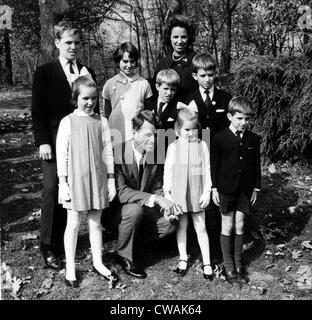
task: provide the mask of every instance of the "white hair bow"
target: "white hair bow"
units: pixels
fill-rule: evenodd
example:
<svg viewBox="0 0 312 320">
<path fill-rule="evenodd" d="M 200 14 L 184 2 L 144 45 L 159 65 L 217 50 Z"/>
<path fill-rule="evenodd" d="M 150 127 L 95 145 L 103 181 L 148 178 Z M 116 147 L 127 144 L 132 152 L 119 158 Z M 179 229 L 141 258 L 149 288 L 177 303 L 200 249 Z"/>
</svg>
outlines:
<svg viewBox="0 0 312 320">
<path fill-rule="evenodd" d="M 73 74 L 71 74 L 71 73 L 67 75 L 67 80 L 69 83 L 72 88 L 72 85 L 77 79 L 78 78 L 81 76 L 88 76 L 92 81 L 92 77 L 91 75 L 88 71 L 86 67 L 83 66 L 79 73 L 79 75 Z"/>
<path fill-rule="evenodd" d="M 196 104 L 194 100 L 193 100 L 188 104 L 190 105 L 183 104 L 185 103 L 179 102 L 177 104 L 177 110 L 181 109 L 186 108 L 193 112 L 198 112 L 198 109 Z"/>
</svg>

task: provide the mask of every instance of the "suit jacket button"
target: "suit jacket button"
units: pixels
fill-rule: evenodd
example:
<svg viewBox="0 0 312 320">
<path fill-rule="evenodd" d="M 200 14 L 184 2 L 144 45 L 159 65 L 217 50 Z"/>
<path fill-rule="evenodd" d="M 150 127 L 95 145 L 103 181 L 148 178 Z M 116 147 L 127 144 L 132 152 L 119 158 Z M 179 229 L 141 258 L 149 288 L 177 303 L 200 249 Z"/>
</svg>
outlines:
<svg viewBox="0 0 312 320">
<path fill-rule="evenodd" d="M 240 160 L 244 159 L 242 158 L 244 157 L 240 156 Z"/>
</svg>

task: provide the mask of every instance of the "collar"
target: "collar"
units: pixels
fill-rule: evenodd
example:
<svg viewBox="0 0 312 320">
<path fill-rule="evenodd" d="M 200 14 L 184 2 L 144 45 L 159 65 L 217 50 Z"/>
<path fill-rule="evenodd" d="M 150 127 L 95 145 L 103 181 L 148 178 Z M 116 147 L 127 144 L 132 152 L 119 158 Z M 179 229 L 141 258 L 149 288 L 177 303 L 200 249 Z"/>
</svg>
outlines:
<svg viewBox="0 0 312 320">
<path fill-rule="evenodd" d="M 234 133 L 232 134 L 236 135 L 236 132 L 239 131 L 235 128 L 234 127 L 231 123 L 229 127 L 229 129 Z M 242 137 L 244 134 L 245 130 L 242 131 Z"/>
<path fill-rule="evenodd" d="M 167 106 L 168 103 L 166 103 L 161 100 L 160 97 L 158 97 L 157 102 L 157 109 L 158 109 L 161 102 L 162 102 L 164 103 L 163 108 Z"/>
<path fill-rule="evenodd" d="M 76 115 L 81 116 L 89 116 L 94 114 L 94 112 L 90 113 L 92 114 L 87 114 L 87 113 L 79 109 L 76 109 L 72 112 Z"/>
<path fill-rule="evenodd" d="M 67 66 L 68 62 L 68 60 L 60 56 L 59 55 L 59 59 L 62 66 L 64 68 Z M 73 62 L 73 66 L 77 66 L 77 59 L 74 59 Z"/>
<path fill-rule="evenodd" d="M 213 84 L 212 86 L 209 90 L 209 94 L 210 98 L 212 98 L 214 93 L 214 91 L 215 89 Z M 205 95 L 206 95 L 205 90 L 201 87 L 199 87 L 199 90 L 202 96 Z"/>
<path fill-rule="evenodd" d="M 129 82 L 133 82 L 137 80 L 139 78 L 139 74 L 137 72 L 134 76 L 130 77 L 126 76 L 125 74 L 120 71 L 117 75 L 117 81 L 121 82 L 126 84 L 129 80 Z"/>
<path fill-rule="evenodd" d="M 137 165 L 139 165 L 141 157 L 142 157 L 142 154 L 138 151 L 136 149 L 134 145 L 134 140 L 132 140 L 132 146 L 134 153 Z"/>
</svg>

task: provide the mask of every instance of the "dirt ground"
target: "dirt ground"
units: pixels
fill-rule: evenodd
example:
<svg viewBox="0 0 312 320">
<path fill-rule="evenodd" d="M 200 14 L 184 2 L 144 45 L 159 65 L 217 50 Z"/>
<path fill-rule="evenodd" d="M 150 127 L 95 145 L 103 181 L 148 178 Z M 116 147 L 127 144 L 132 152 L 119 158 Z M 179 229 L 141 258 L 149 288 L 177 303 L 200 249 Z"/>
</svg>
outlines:
<svg viewBox="0 0 312 320">
<path fill-rule="evenodd" d="M 116 288 L 110 289 L 107 282 L 92 272 L 92 267 L 87 228 L 84 219 L 79 233 L 77 259 L 77 268 L 82 279 L 79 289 L 70 289 L 64 285 L 64 269 L 59 272 L 53 272 L 43 268 L 43 261 L 39 251 L 40 204 L 42 185 L 42 175 L 31 129 L 31 118 L 29 106 L 29 91 L 12 90 L 9 95 L 0 90 L 0 161 L 1 183 L 1 300 L 167 300 L 296 300 L 311 300 L 312 288 L 312 165 L 308 163 L 278 163 L 274 165 L 265 162 L 262 167 L 263 187 L 252 213 L 247 220 L 247 234 L 244 255 L 251 283 L 241 286 L 228 284 L 219 274 L 217 268 L 213 282 L 203 280 L 201 268 L 200 253 L 192 229 L 189 250 L 191 265 L 185 278 L 178 278 L 173 271 L 178 260 L 178 253 L 174 236 L 150 245 L 142 251 L 142 261 L 146 267 L 147 278 L 143 280 L 134 279 L 126 275 L 114 261 L 113 256 L 116 246 L 116 238 L 107 230 L 103 229 L 103 257 L 106 264 L 118 272 L 121 281 Z"/>
</svg>

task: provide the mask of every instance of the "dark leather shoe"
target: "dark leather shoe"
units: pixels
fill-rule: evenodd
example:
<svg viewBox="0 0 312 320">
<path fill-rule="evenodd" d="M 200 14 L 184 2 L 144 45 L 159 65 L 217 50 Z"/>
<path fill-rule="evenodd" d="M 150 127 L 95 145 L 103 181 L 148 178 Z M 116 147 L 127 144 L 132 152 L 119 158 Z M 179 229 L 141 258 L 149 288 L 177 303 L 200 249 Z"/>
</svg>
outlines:
<svg viewBox="0 0 312 320">
<path fill-rule="evenodd" d="M 133 276 L 137 278 L 146 278 L 147 274 L 144 271 L 144 270 L 139 267 L 132 262 L 128 259 L 119 255 L 116 255 L 116 262 L 121 265 L 121 266 L 126 274 Z"/>
<path fill-rule="evenodd" d="M 58 256 L 57 256 L 50 250 L 47 251 L 41 250 L 42 255 L 44 260 L 45 266 L 45 268 L 49 268 L 55 270 L 60 270 L 62 266 L 61 267 L 61 262 Z"/>
<path fill-rule="evenodd" d="M 208 274 L 204 273 L 204 267 L 207 266 L 212 266 L 208 264 L 207 264 L 205 265 L 204 265 L 201 267 L 203 271 L 203 277 L 208 280 L 212 281 L 213 279 L 213 272 L 212 274 Z"/>
<path fill-rule="evenodd" d="M 66 286 L 76 288 L 80 287 L 79 286 L 78 280 L 67 280 L 65 277 L 65 282 Z"/>
<path fill-rule="evenodd" d="M 238 279 L 243 283 L 246 284 L 249 282 L 249 279 L 244 268 L 237 268 L 236 270 Z"/>
<path fill-rule="evenodd" d="M 230 284 L 234 284 L 237 280 L 237 277 L 235 272 L 233 271 L 228 271 L 225 273 L 226 281 L 229 282 Z"/>
<path fill-rule="evenodd" d="M 111 275 L 105 276 L 107 275 L 101 274 L 93 265 L 93 272 L 97 273 L 99 275 L 105 279 L 105 280 L 110 281 L 112 280 L 113 286 L 118 280 L 118 278 L 116 274 L 112 271 L 111 270 Z"/>
<path fill-rule="evenodd" d="M 187 269 L 180 269 L 178 266 L 176 269 L 172 270 L 180 276 L 183 277 L 186 275 L 188 267 L 188 264 L 186 268 Z M 179 260 L 179 262 L 182 261 L 187 263 L 187 261 L 185 260 Z"/>
</svg>

